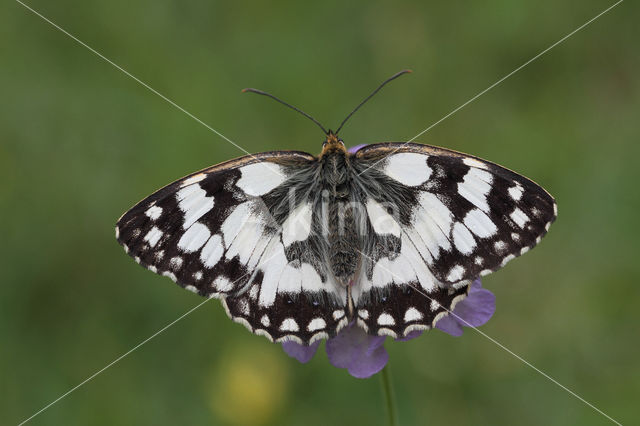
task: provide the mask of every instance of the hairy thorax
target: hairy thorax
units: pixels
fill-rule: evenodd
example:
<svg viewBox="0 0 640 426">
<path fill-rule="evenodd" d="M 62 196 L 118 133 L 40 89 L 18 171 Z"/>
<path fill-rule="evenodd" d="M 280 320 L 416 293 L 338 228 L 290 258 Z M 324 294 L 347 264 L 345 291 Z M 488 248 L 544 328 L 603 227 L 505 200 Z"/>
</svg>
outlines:
<svg viewBox="0 0 640 426">
<path fill-rule="evenodd" d="M 358 211 L 359 207 L 353 198 L 352 189 L 352 170 L 349 164 L 349 160 L 345 152 L 334 152 L 322 157 L 322 173 L 323 191 L 327 207 L 326 210 L 327 238 L 329 245 L 328 259 L 331 271 L 338 282 L 345 286 L 349 285 L 358 272 L 360 260 L 360 251 L 362 246 L 357 224 L 359 216 Z"/>
</svg>

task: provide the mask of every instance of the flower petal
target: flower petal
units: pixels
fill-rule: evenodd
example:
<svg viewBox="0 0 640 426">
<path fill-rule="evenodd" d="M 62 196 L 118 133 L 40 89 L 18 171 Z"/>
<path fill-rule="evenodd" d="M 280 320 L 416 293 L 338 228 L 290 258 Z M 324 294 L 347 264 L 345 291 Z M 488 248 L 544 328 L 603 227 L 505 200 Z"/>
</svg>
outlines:
<svg viewBox="0 0 640 426">
<path fill-rule="evenodd" d="M 453 315 L 450 314 L 438 320 L 435 327 L 442 331 L 455 337 L 460 337 L 463 333 L 463 329 L 461 323 L 457 321 Z"/>
<path fill-rule="evenodd" d="M 319 339 L 310 345 L 302 345 L 293 341 L 287 341 L 282 343 L 283 350 L 290 356 L 297 359 L 300 363 L 306 363 L 310 361 L 315 354 L 321 342 Z"/>
<path fill-rule="evenodd" d="M 367 145 L 368 144 L 360 144 L 355 146 L 354 146 L 348 149 L 348 152 L 351 153 L 355 153 L 360 149 Z"/>
<path fill-rule="evenodd" d="M 368 352 L 367 356 L 360 358 L 357 362 L 353 362 L 348 368 L 348 371 L 351 376 L 358 378 L 367 378 L 377 373 L 382 370 L 388 361 L 389 356 L 383 345 L 376 347 L 373 351 Z"/>
<path fill-rule="evenodd" d="M 385 336 L 375 336 L 369 335 L 362 329 L 353 323 L 342 329 L 335 337 L 328 339 L 326 346 L 327 355 L 332 365 L 339 368 L 346 368 L 351 375 L 357 378 L 366 378 L 378 372 L 385 366 L 388 361 L 388 354 L 384 348 L 383 344 L 385 340 Z"/>
<path fill-rule="evenodd" d="M 476 327 L 485 324 L 492 316 L 495 312 L 495 295 L 488 290 L 482 288 L 478 279 L 472 283 L 468 296 L 455 307 L 454 312 L 458 315 L 464 326 L 471 326 Z"/>
<path fill-rule="evenodd" d="M 422 335 L 423 331 L 424 330 L 414 330 L 410 332 L 404 337 L 395 339 L 396 341 L 400 341 L 402 342 L 410 340 L 418 337 Z"/>
<path fill-rule="evenodd" d="M 453 336 L 459 337 L 463 332 L 463 326 L 472 327 L 476 327 L 484 324 L 491 318 L 495 311 L 495 295 L 488 290 L 482 288 L 480 279 L 476 279 L 472 283 L 467 297 L 456 305 L 452 313 L 440 319 L 436 324 L 436 328 Z"/>
</svg>

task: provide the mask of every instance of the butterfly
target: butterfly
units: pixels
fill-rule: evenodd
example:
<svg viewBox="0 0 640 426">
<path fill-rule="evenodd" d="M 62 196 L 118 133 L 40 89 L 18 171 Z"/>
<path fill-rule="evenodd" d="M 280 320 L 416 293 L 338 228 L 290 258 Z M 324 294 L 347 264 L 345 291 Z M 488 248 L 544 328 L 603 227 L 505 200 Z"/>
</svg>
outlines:
<svg viewBox="0 0 640 426">
<path fill-rule="evenodd" d="M 229 317 L 247 327 L 252 332 L 277 342 L 292 340 L 305 345 L 334 335 L 352 321 L 370 334 L 402 338 L 412 331 L 429 329 L 467 295 L 471 281 L 495 271 L 538 244 L 558 214 L 554 198 L 534 182 L 503 167 L 477 157 L 434 146 L 412 143 L 392 142 L 371 144 L 351 153 L 337 134 L 352 114 L 385 84 L 408 71 L 403 71 L 386 80 L 345 119 L 336 132 L 328 131 L 309 115 L 267 93 L 252 89 L 244 89 L 271 97 L 307 116 L 322 128 L 326 136 L 319 156 L 299 151 L 274 151 L 245 156 L 195 172 L 162 188 L 128 210 L 116 223 L 116 238 L 130 256 L 151 271 L 169 277 L 179 285 L 202 296 L 220 299 Z"/>
</svg>

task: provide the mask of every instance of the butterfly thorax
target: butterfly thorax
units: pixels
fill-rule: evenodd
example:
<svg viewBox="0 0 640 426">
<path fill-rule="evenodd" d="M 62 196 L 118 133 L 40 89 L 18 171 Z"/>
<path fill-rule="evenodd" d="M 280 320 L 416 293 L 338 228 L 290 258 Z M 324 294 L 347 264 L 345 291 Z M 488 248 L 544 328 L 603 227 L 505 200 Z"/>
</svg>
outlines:
<svg viewBox="0 0 640 426">
<path fill-rule="evenodd" d="M 327 226 L 326 235 L 329 246 L 328 262 L 333 275 L 340 284 L 347 286 L 352 282 L 358 271 L 360 260 L 361 240 L 358 230 L 358 203 L 354 202 L 352 187 L 353 170 L 350 164 L 349 156 L 341 142 L 326 143 L 319 160 L 321 164 L 321 179 L 326 207 L 326 217 L 325 222 Z"/>
</svg>

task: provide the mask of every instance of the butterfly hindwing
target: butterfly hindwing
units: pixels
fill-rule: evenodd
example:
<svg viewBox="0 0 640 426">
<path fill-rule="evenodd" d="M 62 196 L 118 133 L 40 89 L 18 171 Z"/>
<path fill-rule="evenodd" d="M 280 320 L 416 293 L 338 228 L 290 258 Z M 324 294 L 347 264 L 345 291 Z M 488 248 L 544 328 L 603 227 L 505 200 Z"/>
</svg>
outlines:
<svg viewBox="0 0 640 426">
<path fill-rule="evenodd" d="M 470 156 L 441 148 L 411 143 L 384 143 L 366 146 L 356 153 L 354 163 L 369 197 L 379 205 L 396 207 L 395 215 L 388 219 L 369 211 L 369 220 L 378 219 L 381 228 L 398 229 L 403 243 L 412 245 L 411 252 L 420 256 L 435 279 L 442 284 L 466 283 L 470 280 L 497 270 L 510 260 L 534 247 L 546 233 L 557 214 L 556 202 L 545 190 L 530 180 L 498 165 Z"/>
<path fill-rule="evenodd" d="M 426 292 L 416 280 L 403 283 L 389 285 L 381 289 L 375 288 L 360 296 L 356 315 L 358 324 L 370 334 L 387 335 L 396 338 L 406 337 L 411 331 L 427 330 L 435 326 L 438 320 L 447 315 L 453 310 L 456 304 L 463 300 L 467 296 L 468 286 L 445 288 L 435 287 Z"/>
</svg>

